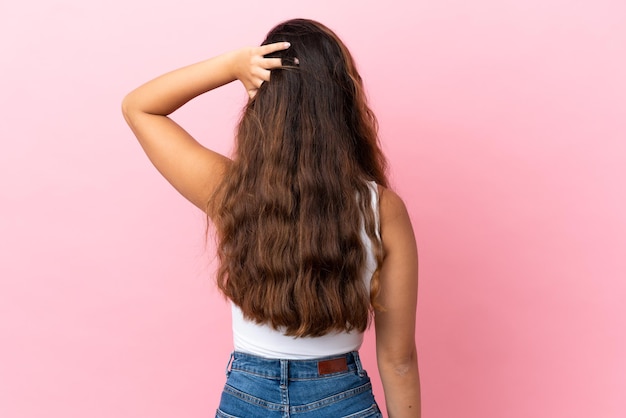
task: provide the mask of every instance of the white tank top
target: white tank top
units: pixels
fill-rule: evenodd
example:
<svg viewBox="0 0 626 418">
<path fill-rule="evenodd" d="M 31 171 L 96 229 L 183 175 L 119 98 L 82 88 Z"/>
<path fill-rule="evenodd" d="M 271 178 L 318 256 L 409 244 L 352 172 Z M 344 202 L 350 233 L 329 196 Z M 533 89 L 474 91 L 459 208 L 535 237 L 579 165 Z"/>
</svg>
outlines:
<svg viewBox="0 0 626 418">
<path fill-rule="evenodd" d="M 291 359 L 308 359 L 336 355 L 358 350 L 363 342 L 363 333 L 357 331 L 349 332 L 334 332 L 318 337 L 294 337 L 285 335 L 279 330 L 275 330 L 266 324 L 257 324 L 244 318 L 243 314 L 239 307 L 231 302 L 232 310 L 232 323 L 234 350 L 268 358 Z M 363 279 L 369 292 L 371 278 L 376 269 L 377 265 L 371 241 L 362 225 L 361 237 L 366 253 L 366 263 L 363 273 Z M 376 182 L 370 182 L 371 200 L 372 207 L 375 217 L 377 235 L 380 239 L 379 230 L 378 190 Z"/>
</svg>

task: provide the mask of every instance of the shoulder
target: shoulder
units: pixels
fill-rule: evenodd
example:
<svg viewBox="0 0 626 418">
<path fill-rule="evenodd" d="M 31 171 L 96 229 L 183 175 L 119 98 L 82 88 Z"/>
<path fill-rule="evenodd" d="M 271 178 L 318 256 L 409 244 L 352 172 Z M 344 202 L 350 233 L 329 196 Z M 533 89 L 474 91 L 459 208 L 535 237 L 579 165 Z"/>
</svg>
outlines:
<svg viewBox="0 0 626 418">
<path fill-rule="evenodd" d="M 409 218 L 408 212 L 405 204 L 401 197 L 396 192 L 389 188 L 378 185 L 379 203 L 381 223 L 386 223 L 405 220 Z"/>
<path fill-rule="evenodd" d="M 380 218 L 381 238 L 386 258 L 391 253 L 399 253 L 403 256 L 416 252 L 416 246 L 414 232 L 410 217 L 406 206 L 402 198 L 395 191 L 378 185 Z"/>
</svg>

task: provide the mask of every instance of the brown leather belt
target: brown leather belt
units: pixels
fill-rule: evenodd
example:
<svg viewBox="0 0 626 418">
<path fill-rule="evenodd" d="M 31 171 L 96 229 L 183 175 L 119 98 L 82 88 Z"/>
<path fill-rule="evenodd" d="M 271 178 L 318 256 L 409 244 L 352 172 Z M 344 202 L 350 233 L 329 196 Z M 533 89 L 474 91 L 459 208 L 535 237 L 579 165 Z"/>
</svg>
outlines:
<svg viewBox="0 0 626 418">
<path fill-rule="evenodd" d="M 335 373 L 339 372 L 348 371 L 347 358 L 345 357 L 338 358 L 329 360 L 318 361 L 318 371 L 319 375 L 323 375 Z"/>
</svg>

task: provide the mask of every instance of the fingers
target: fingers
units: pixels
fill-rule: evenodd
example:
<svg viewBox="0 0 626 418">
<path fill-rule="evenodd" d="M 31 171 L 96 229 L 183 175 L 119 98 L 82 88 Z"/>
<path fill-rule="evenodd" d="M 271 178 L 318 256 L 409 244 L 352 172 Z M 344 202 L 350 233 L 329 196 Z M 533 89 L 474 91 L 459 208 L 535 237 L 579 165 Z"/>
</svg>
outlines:
<svg viewBox="0 0 626 418">
<path fill-rule="evenodd" d="M 278 42 L 257 47 L 247 48 L 248 63 L 245 68 L 248 68 L 237 77 L 243 83 L 250 98 L 254 98 L 258 89 L 262 86 L 263 82 L 270 82 L 271 70 L 283 67 L 283 63 L 281 58 L 265 58 L 265 56 L 274 52 L 288 49 L 291 45 L 287 42 Z"/>
<path fill-rule="evenodd" d="M 263 45 L 258 48 L 258 53 L 262 58 L 262 67 L 268 69 L 273 69 L 282 67 L 282 62 L 281 58 L 265 58 L 264 56 L 272 53 L 278 51 L 284 50 L 290 47 L 290 42 L 278 42 L 270 44 Z"/>
<path fill-rule="evenodd" d="M 288 49 L 290 46 L 290 42 L 276 42 L 258 47 L 254 54 L 261 58 L 258 62 L 261 67 L 269 70 L 282 67 L 282 58 L 265 58 L 266 55 L 279 51 Z"/>
<path fill-rule="evenodd" d="M 282 59 L 280 58 L 263 58 L 263 64 L 262 66 L 267 69 L 271 69 L 278 68 L 282 66 Z"/>
<path fill-rule="evenodd" d="M 280 63 L 278 66 L 273 66 L 263 61 L 259 63 L 259 65 L 251 69 L 251 74 L 250 72 L 251 79 L 255 79 L 258 81 L 270 81 L 271 71 L 274 68 L 280 67 Z"/>
<path fill-rule="evenodd" d="M 260 47 L 259 47 L 261 55 L 266 55 L 271 53 L 274 52 L 288 49 L 290 47 L 290 43 L 288 42 L 276 42 L 278 43 L 267 44 Z"/>
</svg>

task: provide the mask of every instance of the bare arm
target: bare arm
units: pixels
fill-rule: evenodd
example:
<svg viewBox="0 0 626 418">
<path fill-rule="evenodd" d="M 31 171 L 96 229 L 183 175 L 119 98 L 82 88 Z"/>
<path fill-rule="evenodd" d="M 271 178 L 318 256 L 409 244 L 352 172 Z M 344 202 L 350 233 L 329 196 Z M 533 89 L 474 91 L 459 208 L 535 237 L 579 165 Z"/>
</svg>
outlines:
<svg viewBox="0 0 626 418">
<path fill-rule="evenodd" d="M 384 390 L 389 418 L 421 418 L 420 386 L 415 338 L 418 270 L 417 248 L 411 223 L 403 201 L 392 191 L 384 188 L 380 204 L 382 241 L 385 255 L 380 273 L 381 291 L 379 297 L 380 304 L 385 308 L 384 312 L 376 312 L 375 317 L 377 360 Z"/>
<path fill-rule="evenodd" d="M 139 87 L 127 95 L 123 100 L 122 109 L 125 118 L 149 158 L 158 170 L 181 194 L 202 210 L 205 210 L 208 200 L 219 182 L 230 160 L 223 156 L 202 146 L 180 126 L 167 116 L 195 97 L 238 79 L 243 83 L 249 95 L 253 97 L 263 81 L 269 81 L 270 69 L 280 67 L 280 59 L 269 59 L 262 56 L 271 52 L 287 48 L 289 44 L 282 42 L 276 44 L 240 49 L 165 74 Z"/>
</svg>

